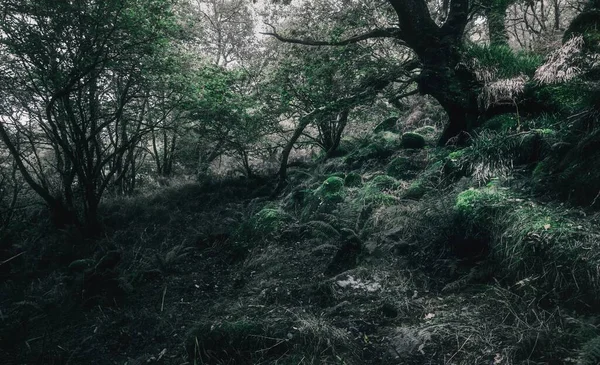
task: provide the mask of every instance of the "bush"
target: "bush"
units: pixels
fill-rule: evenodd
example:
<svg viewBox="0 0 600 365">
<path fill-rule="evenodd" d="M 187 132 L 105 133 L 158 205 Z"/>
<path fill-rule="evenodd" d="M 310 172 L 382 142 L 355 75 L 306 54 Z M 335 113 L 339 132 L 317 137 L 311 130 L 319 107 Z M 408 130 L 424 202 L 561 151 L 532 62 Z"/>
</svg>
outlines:
<svg viewBox="0 0 600 365">
<path fill-rule="evenodd" d="M 413 132 L 407 132 L 402 135 L 401 144 L 403 148 L 415 149 L 419 149 L 425 147 L 425 138 L 421 135 L 417 133 Z"/>
</svg>

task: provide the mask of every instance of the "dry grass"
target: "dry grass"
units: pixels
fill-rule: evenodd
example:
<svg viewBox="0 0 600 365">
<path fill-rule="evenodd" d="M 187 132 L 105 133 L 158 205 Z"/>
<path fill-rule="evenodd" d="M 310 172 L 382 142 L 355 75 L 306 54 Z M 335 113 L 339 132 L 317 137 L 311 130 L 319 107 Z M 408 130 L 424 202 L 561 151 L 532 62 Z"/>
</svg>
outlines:
<svg viewBox="0 0 600 365">
<path fill-rule="evenodd" d="M 582 73 L 580 66 L 584 41 L 583 36 L 575 36 L 565 43 L 561 47 L 550 54 L 544 64 L 537 69 L 534 78 L 539 84 L 551 84 L 567 82 L 573 79 Z"/>
</svg>

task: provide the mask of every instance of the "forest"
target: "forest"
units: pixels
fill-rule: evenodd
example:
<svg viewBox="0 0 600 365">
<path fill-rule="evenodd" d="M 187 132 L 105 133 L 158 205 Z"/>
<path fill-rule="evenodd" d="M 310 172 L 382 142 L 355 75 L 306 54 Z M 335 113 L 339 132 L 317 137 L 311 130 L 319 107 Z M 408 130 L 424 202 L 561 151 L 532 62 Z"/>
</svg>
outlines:
<svg viewBox="0 0 600 365">
<path fill-rule="evenodd" d="M 600 0 L 0 0 L 0 364 L 169 364 L 282 364 L 599 365 L 600 357 Z"/>
</svg>

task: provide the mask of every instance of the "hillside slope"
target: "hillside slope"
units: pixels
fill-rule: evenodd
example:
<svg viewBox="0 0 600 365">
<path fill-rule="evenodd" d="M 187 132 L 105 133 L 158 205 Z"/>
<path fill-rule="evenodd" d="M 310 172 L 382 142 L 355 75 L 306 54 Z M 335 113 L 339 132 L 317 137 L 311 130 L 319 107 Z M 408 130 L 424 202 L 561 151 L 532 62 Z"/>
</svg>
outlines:
<svg viewBox="0 0 600 365">
<path fill-rule="evenodd" d="M 30 247 L 47 247 L 43 252 L 25 255 L 10 262 L 12 271 L 3 277 L 1 347 L 3 363 L 80 364 L 499 364 L 596 364 L 600 359 L 598 323 L 598 216 L 534 195 L 532 169 L 496 166 L 477 158 L 477 145 L 455 151 L 428 146 L 410 149 L 396 133 L 383 132 L 354 147 L 349 154 L 309 169 L 291 171 L 289 189 L 278 199 L 267 198 L 272 187 L 264 181 L 232 181 L 202 185 L 182 185 L 157 194 L 113 202 L 104 210 L 105 237 L 91 245 L 87 256 L 76 248 L 86 244 L 74 232 L 40 235 L 25 243 Z"/>
</svg>

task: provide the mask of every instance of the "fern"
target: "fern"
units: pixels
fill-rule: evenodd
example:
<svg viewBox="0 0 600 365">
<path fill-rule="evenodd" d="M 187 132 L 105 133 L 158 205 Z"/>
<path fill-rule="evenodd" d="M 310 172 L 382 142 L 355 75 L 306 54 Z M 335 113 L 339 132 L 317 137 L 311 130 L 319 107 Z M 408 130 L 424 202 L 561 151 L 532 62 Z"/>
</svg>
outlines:
<svg viewBox="0 0 600 365">
<path fill-rule="evenodd" d="M 595 365 L 600 364 L 600 335 L 591 340 L 587 341 L 583 346 L 580 352 L 579 358 L 578 359 L 577 364 L 582 365 Z"/>
</svg>

